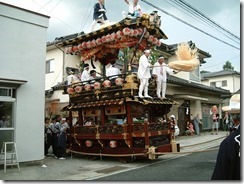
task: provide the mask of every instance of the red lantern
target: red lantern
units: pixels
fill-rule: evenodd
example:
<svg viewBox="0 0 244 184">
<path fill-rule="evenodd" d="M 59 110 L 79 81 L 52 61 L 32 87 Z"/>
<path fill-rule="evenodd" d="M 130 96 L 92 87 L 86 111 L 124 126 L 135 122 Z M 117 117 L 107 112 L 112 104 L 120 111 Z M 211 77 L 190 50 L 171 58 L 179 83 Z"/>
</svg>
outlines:
<svg viewBox="0 0 244 184">
<path fill-rule="evenodd" d="M 115 84 L 119 86 L 122 86 L 124 82 L 125 81 L 121 78 L 116 78 L 115 80 Z"/>
<path fill-rule="evenodd" d="M 75 90 L 71 87 L 68 87 L 70 88 L 67 88 L 67 93 L 70 94 L 74 94 Z"/>
<path fill-rule="evenodd" d="M 131 30 L 127 27 L 123 29 L 123 33 L 125 36 L 129 36 L 131 34 Z"/>
<path fill-rule="evenodd" d="M 112 148 L 116 148 L 117 146 L 117 141 L 110 141 L 110 147 Z"/>
<path fill-rule="evenodd" d="M 92 141 L 88 140 L 87 139 L 85 143 L 87 147 L 91 147 L 92 145 Z"/>
<path fill-rule="evenodd" d="M 91 85 L 89 84 L 85 84 L 84 87 L 85 90 L 87 91 L 91 90 Z"/>
<path fill-rule="evenodd" d="M 76 92 L 79 93 L 82 91 L 82 86 L 76 86 L 75 89 Z"/>
<path fill-rule="evenodd" d="M 95 82 L 94 84 L 94 88 L 95 90 L 99 90 L 101 88 L 101 84 L 99 82 Z"/>
<path fill-rule="evenodd" d="M 111 87 L 111 82 L 109 80 L 105 80 L 103 83 L 103 85 L 106 89 L 107 88 Z"/>
<path fill-rule="evenodd" d="M 149 35 L 148 41 L 152 43 L 154 38 L 153 35 Z"/>
</svg>

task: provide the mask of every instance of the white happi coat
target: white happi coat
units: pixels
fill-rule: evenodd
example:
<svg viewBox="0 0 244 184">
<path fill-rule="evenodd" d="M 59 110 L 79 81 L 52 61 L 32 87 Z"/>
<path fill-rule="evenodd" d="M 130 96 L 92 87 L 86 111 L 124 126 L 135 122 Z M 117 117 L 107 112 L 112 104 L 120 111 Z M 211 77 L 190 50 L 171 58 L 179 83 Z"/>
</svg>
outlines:
<svg viewBox="0 0 244 184">
<path fill-rule="evenodd" d="M 140 58 L 139 61 L 138 73 L 138 77 L 139 79 L 146 78 L 148 79 L 151 78 L 150 69 L 149 67 L 150 63 L 149 64 L 148 59 L 144 53 Z"/>
<path fill-rule="evenodd" d="M 88 81 L 90 77 L 89 72 L 86 70 L 85 69 L 82 73 L 81 78 L 82 83 L 84 81 Z"/>
<path fill-rule="evenodd" d="M 159 63 L 160 62 L 156 62 L 154 65 L 152 73 L 155 75 L 157 75 L 157 81 L 161 81 L 166 82 L 167 80 L 167 73 L 171 74 L 172 75 L 173 73 L 173 69 L 170 68 L 164 63 L 163 62 L 161 66 Z"/>
</svg>

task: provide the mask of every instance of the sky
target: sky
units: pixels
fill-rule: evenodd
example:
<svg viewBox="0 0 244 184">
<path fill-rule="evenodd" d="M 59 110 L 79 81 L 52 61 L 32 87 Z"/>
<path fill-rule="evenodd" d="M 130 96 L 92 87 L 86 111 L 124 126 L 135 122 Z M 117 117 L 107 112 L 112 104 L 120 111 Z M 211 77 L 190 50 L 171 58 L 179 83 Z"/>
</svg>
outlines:
<svg viewBox="0 0 244 184">
<path fill-rule="evenodd" d="M 167 44 L 177 44 L 183 42 L 193 41 L 198 48 L 210 54 L 211 58 L 204 59 L 207 63 L 201 66 L 200 70 L 210 71 L 212 72 L 222 70 L 226 61 L 230 61 L 235 71 L 240 72 L 240 27 L 240 0 L 183 0 L 225 29 L 234 35 L 239 39 L 230 39 L 227 33 L 220 32 L 219 29 L 215 29 L 211 26 L 205 23 L 200 22 L 193 13 L 188 13 L 172 2 L 175 0 L 146 0 L 161 9 L 157 11 L 161 18 L 162 23 L 161 28 L 168 37 L 167 41 L 162 39 L 161 42 Z M 70 34 L 77 33 L 84 31 L 86 33 L 90 32 L 91 25 L 93 17 L 93 7 L 97 0 L 0 0 L 3 2 L 46 15 L 50 16 L 49 25 L 47 32 L 47 41 L 54 41 L 56 37 L 66 36 Z M 107 10 L 106 14 L 110 22 L 118 22 L 122 20 L 121 11 L 128 11 L 128 5 L 122 0 L 105 0 L 105 6 Z M 138 0 L 143 12 L 150 14 L 155 8 L 140 0 Z M 164 12 L 168 12 L 172 15 L 205 32 L 204 33 L 185 24 Z"/>
</svg>

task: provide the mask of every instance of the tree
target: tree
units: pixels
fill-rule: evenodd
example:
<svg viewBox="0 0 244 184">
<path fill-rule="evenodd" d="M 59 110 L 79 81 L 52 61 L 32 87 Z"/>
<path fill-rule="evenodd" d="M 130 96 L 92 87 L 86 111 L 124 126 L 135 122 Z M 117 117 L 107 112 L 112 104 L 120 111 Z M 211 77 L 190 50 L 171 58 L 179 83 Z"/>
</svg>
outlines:
<svg viewBox="0 0 244 184">
<path fill-rule="evenodd" d="M 231 63 L 230 61 L 225 61 L 227 62 L 223 65 L 223 69 L 226 70 L 231 69 L 229 70 L 234 70 L 234 68 Z"/>
</svg>

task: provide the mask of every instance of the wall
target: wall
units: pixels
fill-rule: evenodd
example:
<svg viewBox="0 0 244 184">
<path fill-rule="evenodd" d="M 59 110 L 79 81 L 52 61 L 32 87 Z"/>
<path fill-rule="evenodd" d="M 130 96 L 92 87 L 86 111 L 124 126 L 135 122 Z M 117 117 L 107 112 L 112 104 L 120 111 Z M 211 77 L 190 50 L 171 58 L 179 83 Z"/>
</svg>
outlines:
<svg viewBox="0 0 244 184">
<path fill-rule="evenodd" d="M 1 37 L 0 48 L 1 52 L 0 59 L 0 78 L 4 78 L 24 80 L 28 81 L 17 89 L 15 123 L 15 140 L 17 144 L 19 157 L 19 161 L 30 161 L 43 159 L 44 155 L 44 126 L 43 128 L 44 119 L 45 83 L 45 66 L 44 64 L 46 52 L 46 40 L 49 17 L 2 3 L 0 3 L 0 18 L 1 26 L 0 33 Z"/>
</svg>

